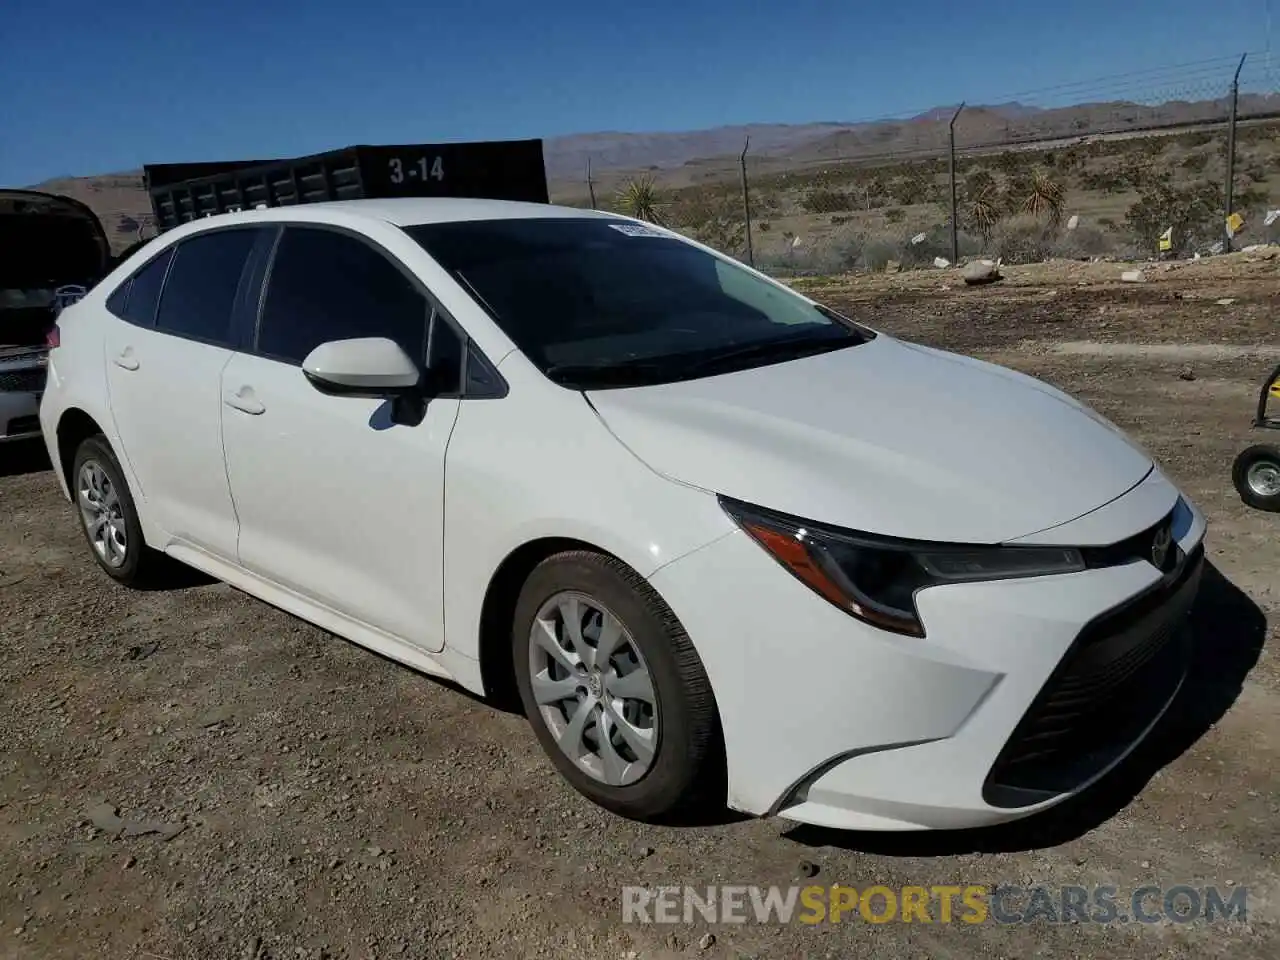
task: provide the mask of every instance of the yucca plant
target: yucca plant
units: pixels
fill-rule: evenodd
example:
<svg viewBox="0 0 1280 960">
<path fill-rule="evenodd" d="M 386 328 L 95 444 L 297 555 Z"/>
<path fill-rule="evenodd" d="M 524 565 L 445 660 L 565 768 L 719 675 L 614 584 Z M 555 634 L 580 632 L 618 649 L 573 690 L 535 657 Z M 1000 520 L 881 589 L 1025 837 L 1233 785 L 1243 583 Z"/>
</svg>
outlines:
<svg viewBox="0 0 1280 960">
<path fill-rule="evenodd" d="M 974 230 L 986 240 L 990 238 L 991 234 L 1001 217 L 1000 197 L 992 185 L 982 190 L 970 198 L 967 205 L 967 218 Z"/>
<path fill-rule="evenodd" d="M 618 192 L 617 203 L 623 213 L 636 218 L 657 224 L 662 224 L 660 208 L 661 202 L 658 190 L 651 177 L 644 176 L 630 179 Z"/>
<path fill-rule="evenodd" d="M 1061 184 L 1038 172 L 1033 179 L 1029 192 L 1026 196 L 1022 206 L 1025 212 L 1037 217 L 1046 217 L 1050 225 L 1056 227 L 1061 221 L 1065 206 L 1065 192 Z"/>
</svg>

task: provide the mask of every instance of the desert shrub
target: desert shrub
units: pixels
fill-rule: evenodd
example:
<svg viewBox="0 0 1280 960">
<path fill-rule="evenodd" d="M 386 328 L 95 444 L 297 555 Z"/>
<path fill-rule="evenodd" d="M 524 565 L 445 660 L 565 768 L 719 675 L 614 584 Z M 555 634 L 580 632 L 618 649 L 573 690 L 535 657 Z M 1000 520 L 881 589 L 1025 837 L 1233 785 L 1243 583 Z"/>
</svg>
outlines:
<svg viewBox="0 0 1280 960">
<path fill-rule="evenodd" d="M 745 221 L 741 202 L 731 195 L 700 192 L 684 196 L 665 211 L 666 222 L 681 232 L 730 256 L 739 257 L 745 255 Z"/>
<path fill-rule="evenodd" d="M 913 268 L 931 266 L 936 258 L 940 257 L 950 260 L 952 256 L 950 228 L 946 225 L 941 225 L 925 232 L 924 240 L 914 244 L 909 237 L 899 245 L 897 259 L 904 268 Z M 961 231 L 957 236 L 960 257 L 972 256 L 982 252 L 983 242 L 980 237 Z"/>
<path fill-rule="evenodd" d="M 1008 151 L 997 155 L 994 159 L 995 167 L 1007 176 L 1012 176 L 1024 173 L 1029 165 L 1027 153 L 1016 151 Z"/>
<path fill-rule="evenodd" d="M 1193 173 L 1199 173 L 1203 172 L 1207 164 L 1209 158 L 1207 154 L 1194 154 L 1184 158 L 1180 165 L 1184 169 Z"/>
<path fill-rule="evenodd" d="M 1057 165 L 1060 171 L 1065 173 L 1078 168 L 1084 163 L 1084 153 L 1075 147 L 1070 147 L 1059 152 Z"/>
<path fill-rule="evenodd" d="M 1205 181 L 1185 186 L 1174 186 L 1166 182 L 1154 181 L 1145 188 L 1137 201 L 1127 211 L 1125 222 L 1136 238 L 1149 252 L 1156 250 L 1158 237 L 1168 228 L 1173 229 L 1173 252 L 1183 256 L 1197 246 L 1215 241 L 1221 233 L 1221 190 L 1213 184 Z"/>
<path fill-rule="evenodd" d="M 906 216 L 905 211 L 900 208 L 894 207 L 886 210 L 884 215 L 886 222 L 893 224 L 904 222 Z"/>
<path fill-rule="evenodd" d="M 998 225 L 993 233 L 987 250 L 1009 263 L 1027 263 L 1040 262 L 1052 256 L 1054 242 L 1058 231 L 1030 214 L 1022 214 L 1011 218 Z"/>
<path fill-rule="evenodd" d="M 1212 142 L 1214 138 L 1213 134 L 1201 131 L 1187 134 L 1178 139 L 1183 145 L 1193 148 L 1203 146 Z"/>
<path fill-rule="evenodd" d="M 1268 203 L 1269 197 L 1268 191 L 1252 186 L 1241 189 L 1234 190 L 1233 203 L 1233 208 L 1242 211 L 1255 207 L 1260 207 Z"/>
<path fill-rule="evenodd" d="M 853 199 L 848 193 L 823 187 L 808 190 L 801 202 L 803 209 L 810 213 L 826 213 L 854 209 Z"/>
<path fill-rule="evenodd" d="M 750 197 L 753 216 L 770 216 L 775 215 L 781 210 L 782 200 L 778 192 L 770 190 L 753 191 Z"/>
<path fill-rule="evenodd" d="M 977 197 L 993 195 L 998 189 L 997 179 L 988 171 L 984 169 L 978 169 L 966 176 L 961 186 L 962 198 L 967 201 Z"/>
<path fill-rule="evenodd" d="M 1105 255 L 1112 251 L 1114 245 L 1114 237 L 1107 232 L 1096 227 L 1082 225 L 1073 230 L 1062 230 L 1050 238 L 1048 244 L 1051 256 L 1059 258 L 1082 259 Z"/>
<path fill-rule="evenodd" d="M 759 220 L 755 225 L 758 230 L 762 233 L 768 233 L 771 228 L 771 222 L 768 220 Z"/>
<path fill-rule="evenodd" d="M 939 201 L 942 197 L 942 190 L 935 177 L 920 171 L 916 171 L 887 184 L 887 194 L 896 205 L 907 206 Z"/>
</svg>

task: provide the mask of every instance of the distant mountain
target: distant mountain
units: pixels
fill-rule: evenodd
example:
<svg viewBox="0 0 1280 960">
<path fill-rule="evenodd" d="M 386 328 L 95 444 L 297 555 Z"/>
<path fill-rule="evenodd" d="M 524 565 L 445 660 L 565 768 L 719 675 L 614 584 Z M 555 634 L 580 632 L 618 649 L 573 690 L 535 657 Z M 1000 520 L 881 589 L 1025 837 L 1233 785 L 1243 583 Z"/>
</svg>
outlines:
<svg viewBox="0 0 1280 960">
<path fill-rule="evenodd" d="M 947 125 L 956 107 L 944 105 L 905 119 L 857 123 L 747 124 L 692 131 L 642 133 L 602 132 L 545 138 L 545 162 L 554 198 L 585 195 L 587 158 L 604 191 L 631 173 L 650 172 L 669 185 L 718 180 L 738 173 L 738 156 L 749 136 L 753 171 L 782 171 L 793 165 L 860 160 L 868 162 L 934 155 L 947 147 Z M 1222 99 L 1145 105 L 1125 102 L 1103 102 L 1048 109 L 1016 103 L 966 106 L 956 125 L 959 149 L 998 149 L 998 145 L 1043 140 L 1120 136 L 1150 128 L 1174 127 L 1224 119 L 1228 108 Z M 89 204 L 105 222 L 116 246 L 125 246 L 151 214 L 139 171 L 60 179 L 35 187 L 72 196 Z M 1240 97 L 1240 117 L 1280 115 L 1280 94 L 1248 94 Z"/>
<path fill-rule="evenodd" d="M 583 179 L 589 157 L 594 171 L 665 169 L 679 166 L 698 158 L 740 154 L 749 136 L 751 154 L 769 154 L 788 150 L 848 128 L 840 123 L 816 123 L 803 125 L 763 124 L 728 126 L 699 131 L 652 133 L 603 132 L 547 138 L 544 148 L 549 180 Z"/>
</svg>

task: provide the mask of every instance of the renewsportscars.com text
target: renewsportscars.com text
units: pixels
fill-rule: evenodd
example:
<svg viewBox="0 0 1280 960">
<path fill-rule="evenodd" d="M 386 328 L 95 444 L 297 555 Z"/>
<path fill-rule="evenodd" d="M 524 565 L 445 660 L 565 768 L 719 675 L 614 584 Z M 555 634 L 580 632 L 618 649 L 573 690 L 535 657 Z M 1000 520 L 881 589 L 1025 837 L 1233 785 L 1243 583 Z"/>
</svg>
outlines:
<svg viewBox="0 0 1280 960">
<path fill-rule="evenodd" d="M 891 887 L 879 884 L 860 888 L 842 885 L 776 886 L 730 885 L 699 887 L 673 885 L 624 887 L 622 891 L 622 921 L 628 923 L 707 923 L 816 924 L 843 922 L 961 924 L 1179 923 L 1232 921 L 1247 922 L 1247 887 L 1184 886 L 1145 885 L 1124 893 L 1114 886 L 937 885 Z"/>
</svg>

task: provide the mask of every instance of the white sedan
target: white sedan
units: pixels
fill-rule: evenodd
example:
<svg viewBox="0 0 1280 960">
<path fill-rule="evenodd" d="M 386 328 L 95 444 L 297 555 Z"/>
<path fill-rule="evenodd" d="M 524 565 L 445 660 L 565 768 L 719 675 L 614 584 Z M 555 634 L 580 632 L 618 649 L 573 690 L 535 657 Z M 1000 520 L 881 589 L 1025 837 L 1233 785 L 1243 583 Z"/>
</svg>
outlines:
<svg viewBox="0 0 1280 960">
<path fill-rule="evenodd" d="M 875 332 L 719 254 L 660 228 L 606 213 L 499 201 L 420 199 L 323 203 L 216 216 L 176 228 L 146 245 L 61 316 L 41 410 L 42 434 L 98 564 L 120 583 L 137 584 L 171 557 L 406 665 L 493 697 L 517 693 L 540 742 L 568 782 L 592 801 L 634 819 L 671 818 L 708 799 L 747 813 L 856 829 L 956 828 L 1009 820 L 1046 808 L 1087 787 L 1140 743 L 1174 697 L 1186 670 L 1185 617 L 1200 581 L 1204 519 L 1142 450 L 1087 407 L 1034 378 Z"/>
</svg>

